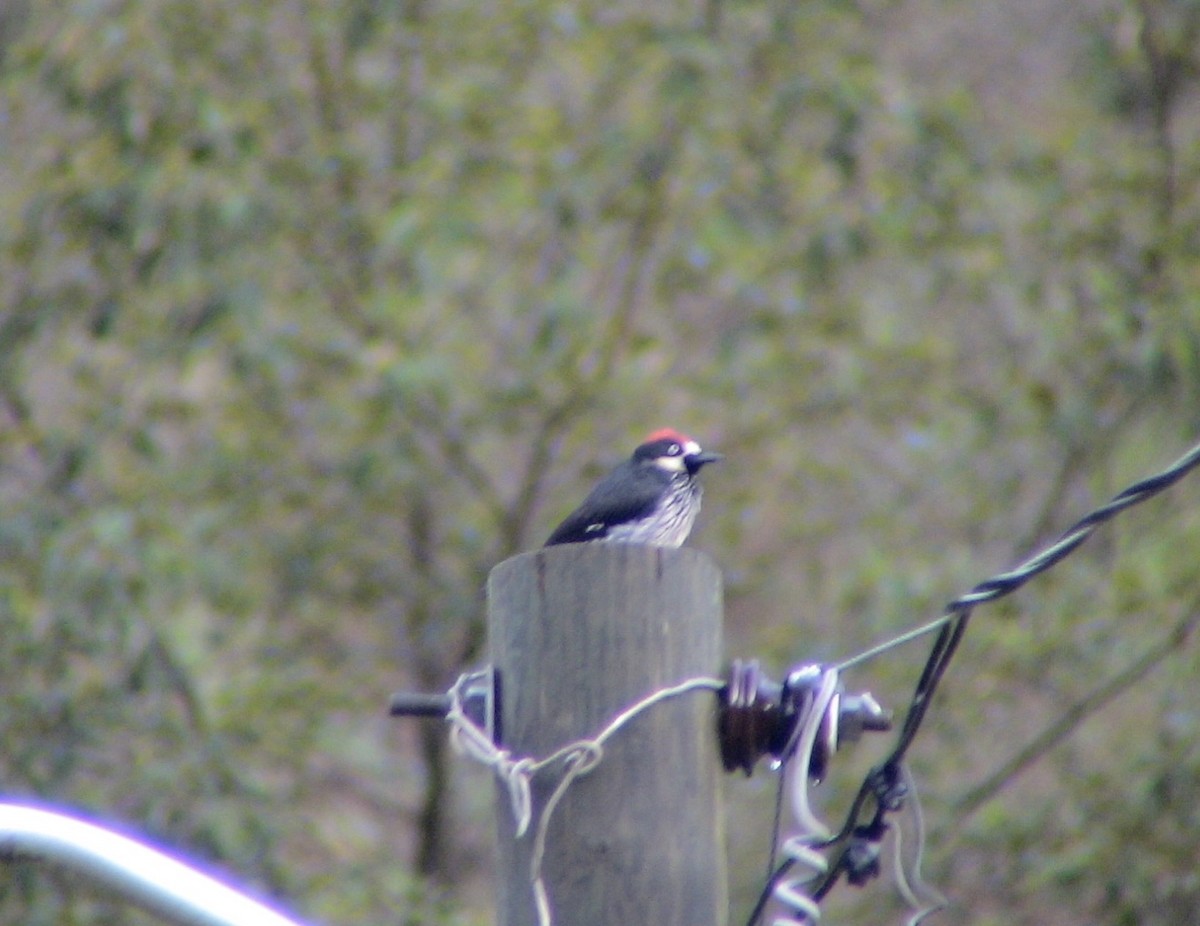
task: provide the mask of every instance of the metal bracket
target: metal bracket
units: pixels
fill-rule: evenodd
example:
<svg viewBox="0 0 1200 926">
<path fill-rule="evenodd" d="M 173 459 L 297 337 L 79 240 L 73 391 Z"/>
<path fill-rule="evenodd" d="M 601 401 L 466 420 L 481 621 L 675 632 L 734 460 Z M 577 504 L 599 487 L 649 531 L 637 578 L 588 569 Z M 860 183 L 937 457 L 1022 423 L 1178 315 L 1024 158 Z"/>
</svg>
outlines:
<svg viewBox="0 0 1200 926">
<path fill-rule="evenodd" d="M 499 744 L 501 740 L 500 717 L 500 674 L 491 665 L 464 677 L 455 687 L 461 702 L 461 709 L 468 719 L 485 731 L 493 743 Z M 437 718 L 445 719 L 453 705 L 452 693 L 438 694 L 399 692 L 391 696 L 389 704 L 389 715 L 396 716 Z"/>
</svg>

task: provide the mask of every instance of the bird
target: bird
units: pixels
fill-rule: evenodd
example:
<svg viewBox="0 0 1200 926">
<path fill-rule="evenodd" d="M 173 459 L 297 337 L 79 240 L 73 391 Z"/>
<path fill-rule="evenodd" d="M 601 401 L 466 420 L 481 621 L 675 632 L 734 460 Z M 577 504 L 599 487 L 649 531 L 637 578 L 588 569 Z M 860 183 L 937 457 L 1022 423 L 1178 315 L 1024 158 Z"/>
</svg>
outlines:
<svg viewBox="0 0 1200 926">
<path fill-rule="evenodd" d="M 720 454 L 703 451 L 695 440 L 675 430 L 667 428 L 651 432 L 627 459 L 599 481 L 580 505 L 558 525 L 545 542 L 545 546 L 587 542 L 618 542 L 680 547 L 688 536 L 700 507 L 702 489 L 695 476 L 702 467 L 723 458 Z"/>
</svg>

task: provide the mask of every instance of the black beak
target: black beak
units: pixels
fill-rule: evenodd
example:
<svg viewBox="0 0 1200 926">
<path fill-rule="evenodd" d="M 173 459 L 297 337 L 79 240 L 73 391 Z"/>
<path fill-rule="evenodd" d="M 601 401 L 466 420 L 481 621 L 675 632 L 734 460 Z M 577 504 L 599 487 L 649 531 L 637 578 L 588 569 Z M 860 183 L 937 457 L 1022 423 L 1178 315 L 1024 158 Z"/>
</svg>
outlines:
<svg viewBox="0 0 1200 926">
<path fill-rule="evenodd" d="M 712 452 L 701 452 L 685 456 L 684 462 L 689 474 L 693 475 L 700 470 L 700 468 L 707 464 L 719 461 L 723 458 L 721 454 Z"/>
</svg>

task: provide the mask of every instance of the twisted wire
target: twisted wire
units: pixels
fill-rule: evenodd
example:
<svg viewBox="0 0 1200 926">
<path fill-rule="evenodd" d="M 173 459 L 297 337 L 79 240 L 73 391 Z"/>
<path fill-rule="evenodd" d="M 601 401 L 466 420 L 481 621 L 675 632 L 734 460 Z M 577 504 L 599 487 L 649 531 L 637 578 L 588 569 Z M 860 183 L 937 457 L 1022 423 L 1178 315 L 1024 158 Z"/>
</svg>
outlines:
<svg viewBox="0 0 1200 926">
<path fill-rule="evenodd" d="M 472 675 L 461 675 L 449 692 L 450 706 L 446 716 L 451 728 L 451 742 L 460 751 L 491 769 L 508 791 L 518 839 L 525 835 L 533 821 L 531 782 L 537 772 L 561 764 L 562 774 L 537 817 L 530 863 L 530 881 L 534 896 L 539 926 L 553 926 L 552 910 L 542 874 L 547 834 L 553 813 L 573 781 L 594 769 L 603 759 L 605 742 L 636 716 L 662 701 L 697 690 L 720 691 L 725 687 L 725 680 L 707 677 L 697 677 L 655 691 L 621 711 L 595 737 L 576 740 L 561 747 L 542 759 L 527 757 L 514 758 L 509 750 L 499 748 L 483 730 L 465 713 L 464 704 L 466 691 Z"/>
<path fill-rule="evenodd" d="M 843 661 L 836 666 L 843 672 L 920 637 L 941 629 L 977 605 L 995 600 L 1015 591 L 1031 579 L 1056 564 L 1084 543 L 1097 528 L 1123 511 L 1164 491 L 1200 464 L 1200 445 L 1199 443 L 1163 471 L 1131 485 L 1075 523 L 1050 545 L 1034 554 L 1012 569 L 993 576 L 947 604 L 941 617 Z"/>
<path fill-rule="evenodd" d="M 835 668 L 844 671 L 936 631 L 937 635 L 910 702 L 910 706 L 894 747 L 885 760 L 868 774 L 853 801 L 842 828 L 823 845 L 827 848 L 858 836 L 876 842 L 886 830 L 885 816 L 901 807 L 913 788 L 904 758 L 921 725 L 936 690 L 965 633 L 973 608 L 1010 594 L 1075 551 L 1100 526 L 1127 509 L 1163 492 L 1200 464 L 1200 444 L 1196 444 L 1164 470 L 1131 485 L 1069 527 L 1057 540 L 1011 569 L 987 579 L 947 604 L 941 617 L 838 663 Z M 911 866 L 900 870 L 900 890 L 915 900 L 915 893 L 924 893 L 930 901 L 912 917 L 910 924 L 918 923 L 944 904 L 942 897 L 920 879 L 921 854 L 919 850 Z M 841 865 L 834 864 L 811 894 L 820 899 L 844 872 Z M 868 802 L 874 799 L 874 816 L 867 825 L 859 823 Z M 767 886 L 784 876 L 791 863 L 785 860 Z M 918 839 L 923 842 L 923 825 L 918 816 Z"/>
</svg>

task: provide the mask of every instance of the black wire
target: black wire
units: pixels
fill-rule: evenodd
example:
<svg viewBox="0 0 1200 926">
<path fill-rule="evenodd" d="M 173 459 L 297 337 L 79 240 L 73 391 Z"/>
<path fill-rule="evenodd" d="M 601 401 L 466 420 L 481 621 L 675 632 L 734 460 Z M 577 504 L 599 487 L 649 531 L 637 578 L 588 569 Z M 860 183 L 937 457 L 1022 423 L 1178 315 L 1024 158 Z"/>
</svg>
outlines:
<svg viewBox="0 0 1200 926">
<path fill-rule="evenodd" d="M 747 926 L 755 926 L 760 920 L 767 904 L 773 894 L 774 889 L 780 878 L 788 872 L 794 863 L 790 858 L 784 861 L 769 876 L 747 921 Z"/>
<path fill-rule="evenodd" d="M 1029 558 L 1013 569 L 985 580 L 948 604 L 943 612 L 948 619 L 939 632 L 918 682 L 896 745 L 886 761 L 876 770 L 897 768 L 921 726 L 933 696 L 965 632 L 973 606 L 1011 594 L 1031 579 L 1059 562 L 1079 547 L 1098 527 L 1126 509 L 1164 491 L 1200 464 L 1200 444 L 1197 444 L 1165 470 L 1131 485 L 1067 529 L 1053 544 Z M 850 819 L 840 836 L 856 823 L 856 819 Z"/>
<path fill-rule="evenodd" d="M 778 771 L 779 775 L 776 793 L 771 841 L 765 886 L 747 921 L 747 926 L 757 926 L 760 920 L 778 879 L 791 867 L 792 862 L 789 858 L 776 869 L 776 860 L 781 829 L 783 796 L 785 786 L 787 758 L 781 761 Z"/>
<path fill-rule="evenodd" d="M 887 761 L 887 765 L 899 765 L 915 737 L 923 721 L 938 686 L 965 633 L 971 613 L 970 608 L 958 612 L 955 620 L 945 626 L 936 639 L 916 689 L 898 741 Z"/>
<path fill-rule="evenodd" d="M 781 830 L 783 798 L 787 767 L 787 758 L 780 761 L 778 772 L 778 784 L 776 790 L 771 841 L 767 867 L 768 879 L 776 863 L 776 859 L 779 847 L 779 838 Z"/>
<path fill-rule="evenodd" d="M 845 841 L 854 834 L 879 840 L 885 830 L 884 817 L 903 796 L 900 765 L 919 728 L 934 694 L 965 632 L 971 610 L 964 606 L 955 615 L 955 619 L 943 627 L 935 641 L 918 683 L 897 743 L 887 758 L 868 773 L 853 802 L 841 830 L 816 847 L 828 847 Z M 747 926 L 756 926 L 779 881 L 795 864 L 789 857 L 771 872 L 747 921 Z M 848 846 L 821 879 L 812 892 L 813 900 L 818 901 L 827 895 L 846 870 Z M 876 811 L 873 820 L 864 826 L 858 822 L 863 808 L 870 797 L 876 799 Z M 778 839 L 779 807 L 777 803 L 774 840 Z"/>
<path fill-rule="evenodd" d="M 1200 444 L 1196 445 L 1165 470 L 1131 485 L 1075 523 L 1054 542 L 1013 569 L 987 579 L 945 606 L 944 619 L 916 686 L 904 722 L 892 752 L 866 775 L 840 831 L 821 844 L 826 848 L 857 835 L 876 840 L 882 838 L 887 813 L 897 809 L 905 796 L 900 767 L 920 728 L 937 689 L 965 633 L 974 606 L 1007 596 L 1072 553 L 1100 526 L 1124 510 L 1164 491 L 1200 464 Z M 791 869 L 792 859 L 787 859 L 770 875 L 747 924 L 756 925 L 780 878 Z M 813 892 L 814 900 L 825 896 L 845 870 L 846 853 L 845 849 Z M 859 821 L 868 799 L 874 797 L 876 806 L 871 823 L 863 825 Z"/>
<path fill-rule="evenodd" d="M 963 610 L 986 601 L 991 601 L 1015 591 L 1030 579 L 1053 566 L 1075 550 L 1101 525 L 1122 511 L 1155 496 L 1170 487 L 1200 463 L 1200 443 L 1165 470 L 1129 486 L 1106 503 L 1082 518 L 1069 528 L 1049 547 L 1032 556 L 1015 568 L 978 584 L 968 592 L 951 602 L 946 608 L 947 613 Z"/>
</svg>

